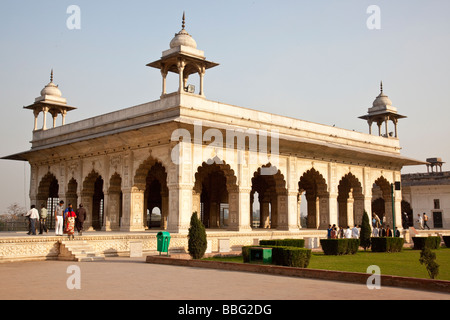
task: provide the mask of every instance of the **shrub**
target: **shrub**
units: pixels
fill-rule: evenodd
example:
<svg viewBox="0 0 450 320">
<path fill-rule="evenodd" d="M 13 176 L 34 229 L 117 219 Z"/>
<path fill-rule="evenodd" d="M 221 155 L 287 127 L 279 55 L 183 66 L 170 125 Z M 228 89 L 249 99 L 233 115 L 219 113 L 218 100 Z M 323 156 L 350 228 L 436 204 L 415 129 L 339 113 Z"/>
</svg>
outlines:
<svg viewBox="0 0 450 320">
<path fill-rule="evenodd" d="M 425 249 L 423 248 L 435 249 L 439 249 L 441 240 L 440 236 L 432 236 L 430 237 L 413 237 L 414 247 L 413 249 L 420 250 Z"/>
<path fill-rule="evenodd" d="M 450 248 L 450 236 L 443 236 L 443 239 L 446 247 L 449 248 Z"/>
<path fill-rule="evenodd" d="M 404 239 L 402 238 L 384 237 L 374 237 L 370 239 L 372 244 L 371 247 L 373 252 L 401 252 L 404 244 Z"/>
<path fill-rule="evenodd" d="M 194 212 L 191 217 L 190 226 L 188 234 L 188 251 L 190 255 L 193 259 L 201 259 L 204 255 L 207 248 L 207 239 L 206 232 L 205 228 L 203 224 L 198 218 L 197 212 Z"/>
<path fill-rule="evenodd" d="M 368 215 L 366 211 L 364 211 L 360 234 L 360 246 L 365 250 L 367 250 L 371 245 L 371 233 L 372 233 L 369 219 Z"/>
<path fill-rule="evenodd" d="M 305 239 L 284 239 L 282 240 L 260 240 L 259 244 L 262 246 L 280 246 L 293 247 L 304 248 L 305 243 Z"/>
<path fill-rule="evenodd" d="M 325 255 L 340 255 L 355 254 L 358 250 L 360 243 L 360 239 L 321 239 L 320 241 L 323 251 Z"/>
<path fill-rule="evenodd" d="M 274 264 L 291 267 L 306 268 L 308 267 L 311 255 L 311 250 L 303 248 L 295 247 L 272 247 L 272 260 Z"/>
<path fill-rule="evenodd" d="M 303 248 L 295 247 L 289 247 L 267 246 L 242 246 L 242 254 L 244 263 L 250 262 L 250 248 L 259 247 L 272 248 L 272 260 L 273 264 L 285 266 L 294 267 L 307 268 L 311 257 L 311 250 Z"/>
<path fill-rule="evenodd" d="M 439 272 L 439 264 L 436 263 L 436 254 L 432 252 L 430 248 L 425 246 L 422 250 L 420 256 L 420 260 L 419 258 L 420 263 L 425 265 L 426 268 L 431 279 L 435 279 L 438 276 Z"/>
</svg>

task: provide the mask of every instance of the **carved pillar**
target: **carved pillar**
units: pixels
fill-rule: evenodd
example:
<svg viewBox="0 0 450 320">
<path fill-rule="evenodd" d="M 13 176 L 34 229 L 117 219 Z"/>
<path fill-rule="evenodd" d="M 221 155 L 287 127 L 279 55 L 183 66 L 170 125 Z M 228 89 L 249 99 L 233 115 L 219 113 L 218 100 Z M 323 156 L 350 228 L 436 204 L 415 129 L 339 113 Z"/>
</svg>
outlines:
<svg viewBox="0 0 450 320">
<path fill-rule="evenodd" d="M 62 123 L 63 127 L 65 125 L 65 121 L 67 113 L 67 110 L 63 110 L 61 111 L 62 117 Z"/>
<path fill-rule="evenodd" d="M 199 73 L 200 81 L 200 90 L 199 95 L 201 96 L 205 96 L 204 91 L 204 83 L 205 67 L 203 66 L 198 69 L 200 69 Z"/>
<path fill-rule="evenodd" d="M 329 208 L 329 222 L 328 224 L 339 226 L 338 211 L 338 194 L 334 193 L 330 193 L 329 196 L 329 204 L 328 202 Z"/>
<path fill-rule="evenodd" d="M 164 96 L 167 92 L 167 74 L 168 74 L 167 70 L 164 69 L 164 66 L 161 70 L 162 80 L 162 96 Z"/>
<path fill-rule="evenodd" d="M 142 215 L 144 207 L 144 191 L 134 187 L 132 188 L 123 190 L 123 213 L 120 231 L 144 231 L 143 223 L 143 219 Z"/>
<path fill-rule="evenodd" d="M 300 227 L 299 223 L 299 219 L 300 211 L 298 207 L 298 191 L 296 190 L 292 190 L 288 192 L 287 197 L 287 230 L 297 231 Z"/>
<path fill-rule="evenodd" d="M 104 204 L 105 208 L 105 212 L 104 225 L 102 230 L 107 231 L 116 231 L 120 229 L 120 222 L 119 220 L 121 207 L 121 202 L 120 193 L 116 192 L 105 193 L 105 202 Z"/>
<path fill-rule="evenodd" d="M 42 130 L 47 130 L 46 122 L 47 120 L 47 114 L 49 110 L 49 108 L 47 107 L 43 107 L 42 112 L 43 110 L 43 125 Z"/>
<path fill-rule="evenodd" d="M 347 208 L 346 210 L 347 212 L 347 225 L 351 227 L 355 225 L 354 216 L 354 206 L 353 189 L 350 189 L 346 204 Z"/>
<path fill-rule="evenodd" d="M 181 93 L 184 91 L 184 69 L 186 64 L 184 60 L 185 59 L 179 58 L 178 63 L 177 61 L 177 66 L 179 74 L 179 88 L 178 92 Z"/>
<path fill-rule="evenodd" d="M 37 129 L 38 121 L 38 116 L 40 112 L 40 111 L 35 109 L 33 113 L 34 113 L 34 131 L 38 130 Z"/>
<path fill-rule="evenodd" d="M 261 195 L 260 196 L 260 227 L 263 228 L 270 228 L 270 202 L 268 198 Z"/>
<path fill-rule="evenodd" d="M 189 228 L 190 222 L 191 217 L 193 213 L 193 200 L 192 193 L 193 185 L 168 185 L 169 192 L 168 201 L 169 202 L 168 206 L 169 206 L 168 210 L 169 212 L 167 220 L 167 231 L 175 233 L 187 233 Z"/>
<path fill-rule="evenodd" d="M 230 230 L 243 231 L 251 231 L 252 215 L 253 214 L 249 214 L 251 205 L 250 202 L 250 195 L 251 189 L 245 188 L 239 188 L 239 191 L 236 193 L 231 193 L 229 197 L 229 201 L 233 201 L 233 210 L 235 211 L 237 210 L 236 214 L 237 220 L 235 223 L 231 217 L 231 202 L 229 206 L 230 208 L 229 228 Z"/>
</svg>

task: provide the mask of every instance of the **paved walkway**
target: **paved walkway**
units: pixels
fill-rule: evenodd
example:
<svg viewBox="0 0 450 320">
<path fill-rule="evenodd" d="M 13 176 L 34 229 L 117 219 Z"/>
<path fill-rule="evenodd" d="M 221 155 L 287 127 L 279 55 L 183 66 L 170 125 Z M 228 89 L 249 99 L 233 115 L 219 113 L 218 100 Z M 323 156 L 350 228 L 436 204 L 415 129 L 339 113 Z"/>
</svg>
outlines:
<svg viewBox="0 0 450 320">
<path fill-rule="evenodd" d="M 258 274 L 174 266 L 157 265 L 145 263 L 145 257 L 137 258 L 118 257 L 99 262 L 74 262 L 56 261 L 22 262 L 0 264 L 0 299 L 5 300 L 13 299 L 26 300 L 39 299 L 50 300 L 61 299 L 140 300 L 161 300 L 165 299 L 178 300 L 305 300 L 363 299 L 392 300 L 428 300 L 441 299 L 450 300 L 450 294 L 383 287 L 379 290 L 370 290 L 364 285 Z M 67 273 L 68 266 L 79 265 L 81 277 L 81 289 L 68 290 L 67 281 L 72 274 Z"/>
</svg>

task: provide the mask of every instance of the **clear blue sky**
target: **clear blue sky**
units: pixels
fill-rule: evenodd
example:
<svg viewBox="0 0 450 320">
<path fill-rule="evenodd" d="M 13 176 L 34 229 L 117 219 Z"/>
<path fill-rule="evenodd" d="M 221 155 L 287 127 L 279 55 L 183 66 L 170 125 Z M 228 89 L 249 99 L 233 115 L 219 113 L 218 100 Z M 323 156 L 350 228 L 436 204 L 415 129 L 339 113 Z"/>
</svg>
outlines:
<svg viewBox="0 0 450 320">
<path fill-rule="evenodd" d="M 384 90 L 400 113 L 409 117 L 399 123 L 399 132 L 403 155 L 421 160 L 437 156 L 450 162 L 449 136 L 450 99 L 450 0 L 419 1 L 415 0 L 378 1 L 351 0 L 293 1 L 232 0 L 224 1 L 103 1 L 2 0 L 0 6 L 0 81 L 2 117 L 0 121 L 1 157 L 29 149 L 33 126 L 33 113 L 21 107 L 31 104 L 49 80 L 50 69 L 54 69 L 55 79 L 68 103 L 79 109 L 68 114 L 67 123 L 159 99 L 161 91 L 161 77 L 159 72 L 144 65 L 160 58 L 162 51 L 168 49 L 170 41 L 181 28 L 182 11 L 186 11 L 186 27 L 208 59 L 221 64 L 207 73 L 205 80 L 206 98 L 213 100 L 367 133 L 368 125 L 357 117 L 365 114 L 379 92 L 379 81 L 384 80 Z M 29 167 L 20 162 L 0 161 L 0 212 L 14 201 L 28 207 Z M 78 5 L 81 10 L 81 30 L 69 30 L 65 24 L 69 16 L 66 12 L 69 5 Z M 381 8 L 381 30 L 368 30 L 366 23 L 370 15 L 365 11 L 373 3 Z M 405 168 L 404 172 L 424 172 L 426 167 Z"/>
</svg>

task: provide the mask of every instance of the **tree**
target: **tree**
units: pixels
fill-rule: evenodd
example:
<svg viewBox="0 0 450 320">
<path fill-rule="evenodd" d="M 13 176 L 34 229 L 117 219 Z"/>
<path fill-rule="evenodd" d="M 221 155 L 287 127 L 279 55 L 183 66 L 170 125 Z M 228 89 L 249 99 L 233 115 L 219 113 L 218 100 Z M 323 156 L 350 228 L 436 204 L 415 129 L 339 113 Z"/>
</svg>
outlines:
<svg viewBox="0 0 450 320">
<path fill-rule="evenodd" d="M 364 211 L 361 228 L 360 235 L 360 246 L 364 248 L 364 250 L 365 250 L 371 246 L 371 230 L 370 221 L 368 215 L 366 211 Z"/>
<path fill-rule="evenodd" d="M 204 255 L 207 248 L 207 239 L 205 227 L 198 217 L 197 212 L 194 212 L 191 218 L 189 231 L 188 236 L 188 249 L 190 256 L 194 259 L 201 259 Z"/>
<path fill-rule="evenodd" d="M 7 221 L 14 221 L 19 219 L 28 211 L 23 207 L 18 204 L 18 203 L 14 203 L 10 205 L 9 205 L 5 214 L 3 214 L 3 219 Z"/>
<path fill-rule="evenodd" d="M 425 264 L 426 268 L 431 279 L 435 279 L 438 276 L 439 272 L 439 266 L 440 265 L 435 262 L 436 258 L 436 254 L 432 252 L 430 248 L 425 246 L 422 250 L 421 252 L 419 261 L 422 265 Z"/>
</svg>

